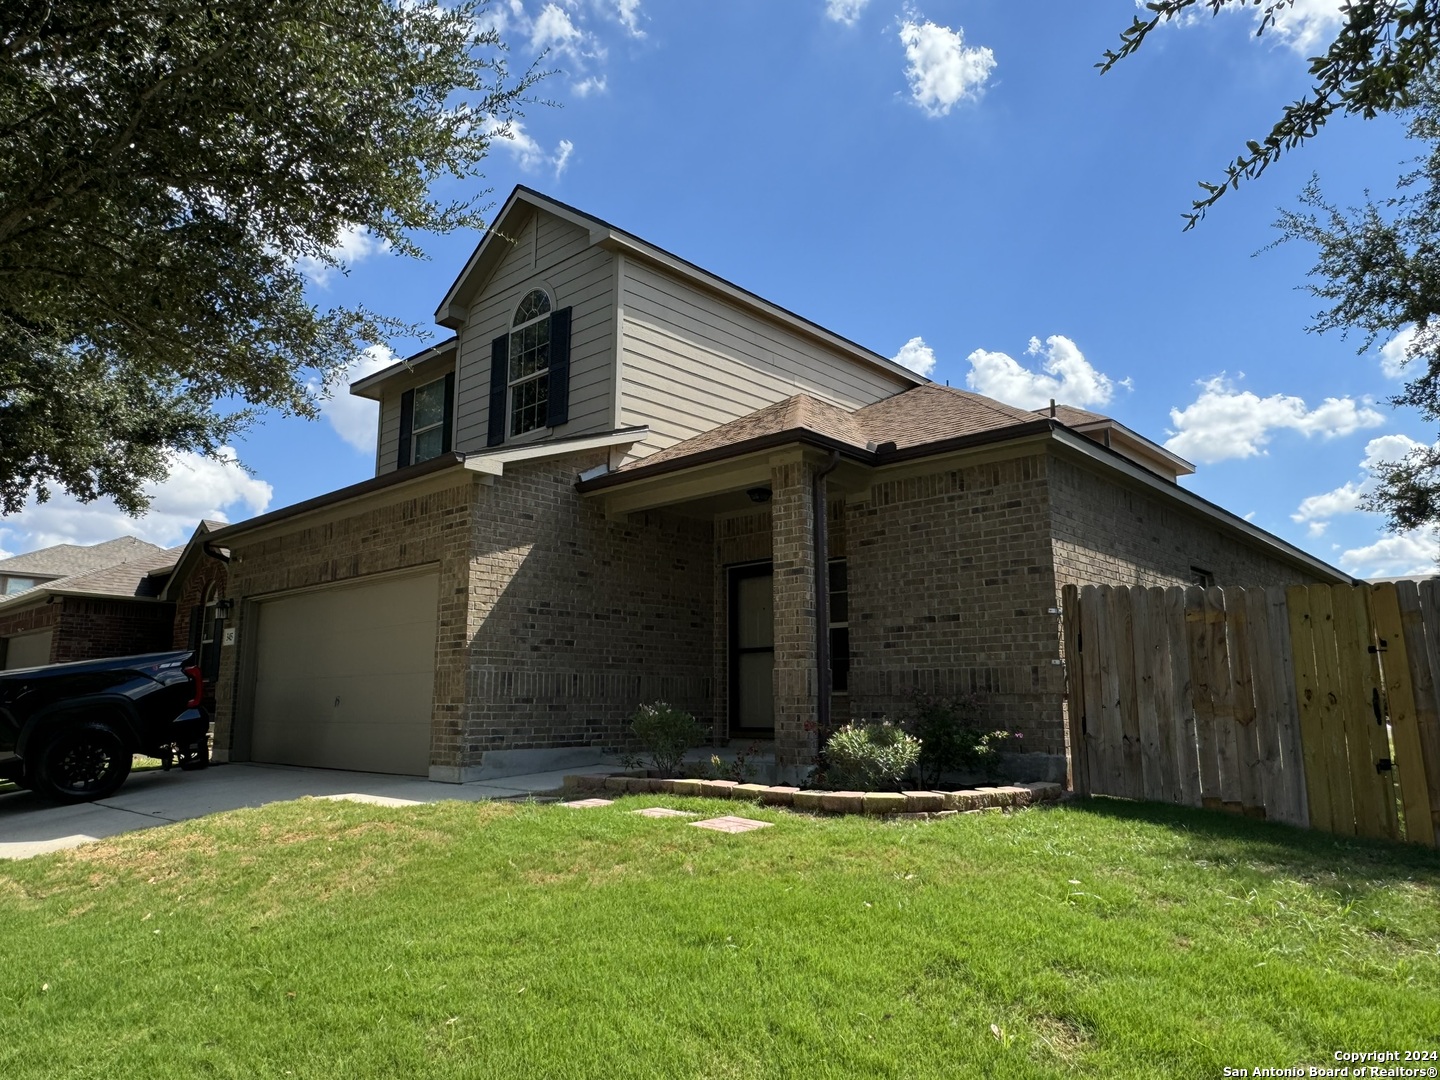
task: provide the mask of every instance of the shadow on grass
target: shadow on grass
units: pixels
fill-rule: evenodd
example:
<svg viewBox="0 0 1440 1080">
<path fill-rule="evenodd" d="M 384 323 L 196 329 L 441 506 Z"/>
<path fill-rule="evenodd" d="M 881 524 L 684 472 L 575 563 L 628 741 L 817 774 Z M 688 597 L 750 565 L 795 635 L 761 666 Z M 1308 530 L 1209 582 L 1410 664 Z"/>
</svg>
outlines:
<svg viewBox="0 0 1440 1080">
<path fill-rule="evenodd" d="M 1161 803 L 1141 802 L 1095 795 L 1065 804 L 1073 812 L 1144 825 L 1151 825 L 1182 833 L 1201 847 L 1195 854 L 1221 861 L 1262 861 L 1272 865 L 1278 875 L 1310 877 L 1320 874 L 1350 875 L 1374 884 L 1394 880 L 1421 879 L 1440 887 L 1440 850 L 1395 841 L 1339 836 L 1326 832 L 1242 817 L 1233 813 Z"/>
</svg>

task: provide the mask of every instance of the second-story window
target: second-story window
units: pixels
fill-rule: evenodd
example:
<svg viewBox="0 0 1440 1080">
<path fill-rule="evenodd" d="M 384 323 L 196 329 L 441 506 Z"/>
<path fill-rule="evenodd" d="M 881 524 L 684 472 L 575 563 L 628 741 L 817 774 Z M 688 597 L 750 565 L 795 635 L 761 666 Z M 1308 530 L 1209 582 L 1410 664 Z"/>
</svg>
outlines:
<svg viewBox="0 0 1440 1080">
<path fill-rule="evenodd" d="M 452 433 L 454 406 L 454 372 L 406 391 L 401 395 L 399 444 L 396 457 L 396 467 L 404 467 L 431 460 L 452 450 Z"/>
<path fill-rule="evenodd" d="M 442 453 L 444 448 L 445 392 L 445 380 L 440 379 L 416 389 L 414 396 L 411 462 L 417 463 L 432 459 Z"/>
<path fill-rule="evenodd" d="M 535 289 L 525 296 L 515 314 L 509 341 L 509 434 L 515 436 L 545 425 L 548 410 L 551 339 L 550 299 L 543 290 Z"/>
</svg>

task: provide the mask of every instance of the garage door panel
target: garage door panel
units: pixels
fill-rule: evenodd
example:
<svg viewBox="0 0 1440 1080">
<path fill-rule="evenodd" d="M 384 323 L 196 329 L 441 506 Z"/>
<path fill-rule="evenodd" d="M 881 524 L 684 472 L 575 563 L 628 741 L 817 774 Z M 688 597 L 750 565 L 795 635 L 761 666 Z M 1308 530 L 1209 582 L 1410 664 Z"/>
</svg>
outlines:
<svg viewBox="0 0 1440 1080">
<path fill-rule="evenodd" d="M 53 631 L 47 630 L 42 632 L 19 635 L 7 639 L 4 668 L 9 669 L 25 668 L 45 665 L 49 663 L 51 652 Z"/>
<path fill-rule="evenodd" d="M 255 760 L 300 765 L 425 775 L 429 768 L 438 587 L 436 574 L 387 579 L 373 584 L 318 590 L 263 602 L 259 607 L 256 666 L 257 672 L 251 755 Z"/>
</svg>

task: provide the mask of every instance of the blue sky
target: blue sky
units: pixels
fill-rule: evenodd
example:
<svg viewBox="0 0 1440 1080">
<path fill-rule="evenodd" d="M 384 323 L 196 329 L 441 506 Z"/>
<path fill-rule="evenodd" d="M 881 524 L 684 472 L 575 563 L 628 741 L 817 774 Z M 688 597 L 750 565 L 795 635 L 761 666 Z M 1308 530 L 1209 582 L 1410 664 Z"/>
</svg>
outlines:
<svg viewBox="0 0 1440 1080">
<path fill-rule="evenodd" d="M 1034 407 L 1052 397 L 1107 413 L 1196 462 L 1186 486 L 1352 572 L 1376 576 L 1428 570 L 1438 548 L 1432 535 L 1387 536 L 1379 519 L 1354 509 L 1373 462 L 1435 437 L 1418 415 L 1385 403 L 1400 387 L 1391 350 L 1355 354 L 1361 340 L 1304 332 L 1318 302 L 1300 289 L 1313 254 L 1295 245 L 1259 252 L 1274 236 L 1271 223 L 1315 171 L 1337 202 L 1388 190 L 1412 149 L 1394 120 L 1339 120 L 1256 182 L 1226 196 L 1197 230 L 1183 234 L 1181 216 L 1197 189 L 1307 88 L 1305 57 L 1332 32 L 1340 0 L 1300 0 L 1277 32 L 1256 40 L 1251 9 L 1166 27 L 1136 56 L 1102 78 L 1093 66 L 1136 11 L 1133 0 L 962 0 L 911 5 L 891 0 L 734 0 L 714 5 L 635 0 L 507 0 L 489 8 L 519 63 L 545 49 L 556 73 L 542 88 L 561 108 L 532 107 L 511 141 L 496 143 L 485 170 L 496 203 L 522 182 L 604 218 L 886 355 L 931 368 L 930 377 Z M 166 545 L 181 542 L 200 515 L 242 519 L 372 475 L 374 405 L 340 395 L 317 423 L 270 416 L 236 444 L 240 468 L 181 459 L 144 520 L 60 497 L 0 523 L 0 548 L 13 553 L 56 541 L 93 542 L 127 531 Z M 348 274 L 314 272 L 310 289 L 317 305 L 354 302 L 426 325 L 478 235 L 423 236 L 428 261 L 398 259 L 360 235 L 345 238 Z"/>
</svg>

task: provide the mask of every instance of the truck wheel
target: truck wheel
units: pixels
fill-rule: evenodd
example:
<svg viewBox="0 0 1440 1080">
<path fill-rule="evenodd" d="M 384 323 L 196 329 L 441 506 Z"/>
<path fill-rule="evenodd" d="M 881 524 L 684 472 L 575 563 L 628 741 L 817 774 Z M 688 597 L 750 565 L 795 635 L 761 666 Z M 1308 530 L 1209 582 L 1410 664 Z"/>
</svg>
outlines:
<svg viewBox="0 0 1440 1080">
<path fill-rule="evenodd" d="M 101 722 L 87 721 L 68 726 L 51 739 L 42 749 L 34 769 L 35 790 L 43 796 L 62 802 L 83 802 L 107 797 L 120 787 L 131 771 L 133 756 L 123 739 L 115 730 Z"/>
</svg>

